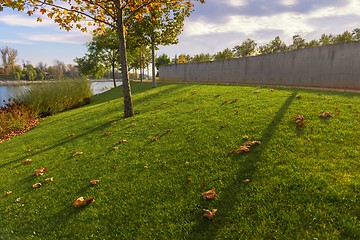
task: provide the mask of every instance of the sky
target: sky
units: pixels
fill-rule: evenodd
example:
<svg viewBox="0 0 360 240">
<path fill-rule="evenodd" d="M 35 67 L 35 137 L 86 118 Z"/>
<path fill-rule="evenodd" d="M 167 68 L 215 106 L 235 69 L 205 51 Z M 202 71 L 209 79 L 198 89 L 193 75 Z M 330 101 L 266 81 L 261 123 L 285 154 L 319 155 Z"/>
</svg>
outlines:
<svg viewBox="0 0 360 240">
<path fill-rule="evenodd" d="M 291 44 L 293 35 L 298 34 L 307 40 L 318 39 L 323 33 L 336 35 L 360 27 L 360 0 L 206 0 L 205 4 L 195 3 L 194 12 L 185 21 L 184 31 L 179 37 L 178 45 L 160 46 L 157 55 L 166 54 L 172 58 L 180 54 L 188 54 L 193 55 L 203 53 L 214 54 L 225 49 L 239 45 L 248 38 L 253 39 L 259 45 L 265 45 L 278 35 L 287 45 Z M 45 18 L 41 23 L 36 21 L 37 16 L 28 17 L 25 13 L 5 9 L 0 15 L 0 48 L 7 46 L 18 50 L 17 64 L 28 61 L 35 65 L 41 62 L 52 65 L 58 60 L 68 64 L 74 64 L 73 59 L 84 56 L 87 50 L 85 43 L 91 40 L 91 35 L 75 29 L 69 32 L 62 30 L 50 20 Z"/>
</svg>

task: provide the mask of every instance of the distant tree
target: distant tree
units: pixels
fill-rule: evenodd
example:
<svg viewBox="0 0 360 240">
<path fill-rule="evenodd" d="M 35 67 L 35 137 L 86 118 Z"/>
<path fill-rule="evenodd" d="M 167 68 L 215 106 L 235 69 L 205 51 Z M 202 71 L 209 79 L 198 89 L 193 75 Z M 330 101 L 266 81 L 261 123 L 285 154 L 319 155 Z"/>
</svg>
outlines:
<svg viewBox="0 0 360 240">
<path fill-rule="evenodd" d="M 207 54 L 201 53 L 202 54 L 197 54 L 192 57 L 191 61 L 194 62 L 208 62 L 213 61 L 213 57 L 208 53 Z"/>
<path fill-rule="evenodd" d="M 333 42 L 334 38 L 331 34 L 327 35 L 328 34 L 322 34 L 319 40 L 320 45 L 322 46 L 327 45 L 335 43 Z"/>
<path fill-rule="evenodd" d="M 97 57 L 87 53 L 84 57 L 74 59 L 74 62 L 76 62 L 79 73 L 85 75 L 89 76 L 92 78 L 97 79 L 103 77 L 106 73 L 108 68 L 105 66 L 99 61 L 98 61 Z"/>
<path fill-rule="evenodd" d="M 164 54 L 160 55 L 160 56 L 156 58 L 156 60 L 155 64 L 157 69 L 159 69 L 159 67 L 165 65 L 169 65 L 171 62 L 170 58 L 167 54 Z"/>
<path fill-rule="evenodd" d="M 214 60 L 223 60 L 235 58 L 235 56 L 233 52 L 233 51 L 228 48 L 227 48 L 222 51 L 218 52 L 214 55 Z"/>
<path fill-rule="evenodd" d="M 308 48 L 320 46 L 319 40 L 318 42 L 316 39 L 314 39 L 312 40 L 311 41 L 306 43 L 306 47 Z"/>
<path fill-rule="evenodd" d="M 246 57 L 255 55 L 256 51 L 256 49 L 257 43 L 253 40 L 249 38 L 248 38 L 244 41 L 243 41 L 241 45 L 238 45 L 233 48 L 233 51 L 235 56 L 240 58 L 241 57 Z"/>
<path fill-rule="evenodd" d="M 58 60 L 55 60 L 54 69 L 55 69 L 55 73 L 54 78 L 56 79 L 60 79 L 64 77 L 66 72 L 66 65 L 62 62 Z"/>
<path fill-rule="evenodd" d="M 353 34 L 351 32 L 347 31 L 344 32 L 344 33 L 336 35 L 333 39 L 333 43 L 340 43 L 351 42 L 355 40 Z"/>
<path fill-rule="evenodd" d="M 18 54 L 18 51 L 14 49 L 7 46 L 4 48 L 0 49 L 1 56 L 5 73 L 5 76 L 14 72 L 15 61 Z"/>
<path fill-rule="evenodd" d="M 259 50 L 261 54 L 267 54 L 272 53 L 283 52 L 287 50 L 288 50 L 288 48 L 285 43 L 281 40 L 279 36 L 277 36 L 267 44 L 259 47 Z"/>
<path fill-rule="evenodd" d="M 302 49 L 306 48 L 307 44 L 306 46 L 306 40 L 299 35 L 298 34 L 293 36 L 293 43 L 289 46 L 289 50 L 295 50 Z"/>
<path fill-rule="evenodd" d="M 177 60 L 177 63 L 181 64 L 182 63 L 186 63 L 191 62 L 191 57 L 190 55 L 180 54 Z"/>
<path fill-rule="evenodd" d="M 25 78 L 25 80 L 32 81 L 36 80 L 37 73 L 33 65 L 31 64 L 26 64 L 23 69 L 23 74 Z"/>
<path fill-rule="evenodd" d="M 355 28 L 352 32 L 353 37 L 354 41 L 360 41 L 360 28 Z"/>
</svg>

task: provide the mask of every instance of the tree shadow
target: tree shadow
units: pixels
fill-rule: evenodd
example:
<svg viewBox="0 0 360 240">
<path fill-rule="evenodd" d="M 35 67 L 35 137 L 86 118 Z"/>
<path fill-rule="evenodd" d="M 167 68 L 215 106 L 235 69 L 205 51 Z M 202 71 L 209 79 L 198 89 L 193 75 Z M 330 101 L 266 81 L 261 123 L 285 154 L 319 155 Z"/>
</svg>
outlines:
<svg viewBox="0 0 360 240">
<path fill-rule="evenodd" d="M 240 157 L 243 157 L 242 166 L 237 172 L 233 181 L 221 190 L 221 199 L 217 200 L 216 207 L 220 209 L 218 214 L 221 214 L 221 218 L 224 219 L 228 218 L 234 210 L 234 206 L 236 205 L 236 201 L 233 196 L 246 187 L 246 184 L 242 183 L 242 180 L 247 179 L 253 179 L 256 168 L 256 164 L 262 156 L 262 151 L 267 148 L 270 141 L 276 131 L 277 126 L 280 124 L 286 112 L 289 108 L 298 93 L 294 91 L 283 104 L 265 130 L 260 140 L 262 142 L 261 146 L 255 147 L 252 152 Z M 187 239 L 217 239 L 217 236 L 221 230 L 227 223 L 227 221 L 216 221 L 216 217 L 212 222 L 204 217 L 204 218 L 199 219 L 192 229 Z M 210 204 L 201 200 L 199 205 L 206 208 Z M 239 158 L 239 156 L 234 157 Z"/>
</svg>

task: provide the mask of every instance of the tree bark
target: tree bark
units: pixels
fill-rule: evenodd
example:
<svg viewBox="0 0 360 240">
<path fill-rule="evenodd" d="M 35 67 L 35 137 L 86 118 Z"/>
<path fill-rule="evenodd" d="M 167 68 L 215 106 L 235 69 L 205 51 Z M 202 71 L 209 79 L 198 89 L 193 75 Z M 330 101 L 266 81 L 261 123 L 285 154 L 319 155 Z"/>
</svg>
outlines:
<svg viewBox="0 0 360 240">
<path fill-rule="evenodd" d="M 155 39 L 153 35 L 152 40 L 152 87 L 155 88 L 156 88 L 156 80 L 155 65 Z"/>
<path fill-rule="evenodd" d="M 122 83 L 124 99 L 124 117 L 126 118 L 134 116 L 133 105 L 132 103 L 131 90 L 128 73 L 127 61 L 126 54 L 126 46 L 124 34 L 123 15 L 122 9 L 119 9 L 117 15 L 117 30 L 119 41 L 119 50 L 121 67 L 122 77 Z"/>
<path fill-rule="evenodd" d="M 115 64 L 113 61 L 112 66 L 112 75 L 114 86 L 114 88 L 116 88 L 116 84 L 115 73 Z"/>
</svg>

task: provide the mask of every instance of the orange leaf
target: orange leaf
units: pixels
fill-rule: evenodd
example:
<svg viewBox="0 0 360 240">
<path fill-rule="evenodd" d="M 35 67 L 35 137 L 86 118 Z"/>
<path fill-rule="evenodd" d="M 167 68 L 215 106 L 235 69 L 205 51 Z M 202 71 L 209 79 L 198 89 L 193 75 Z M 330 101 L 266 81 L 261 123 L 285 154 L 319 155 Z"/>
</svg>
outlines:
<svg viewBox="0 0 360 240">
<path fill-rule="evenodd" d="M 95 185 L 101 181 L 99 180 L 91 180 L 90 183 L 91 185 Z"/>
<path fill-rule="evenodd" d="M 83 207 L 86 205 L 95 201 L 93 197 L 91 197 L 85 200 L 84 197 L 80 197 L 76 199 L 75 199 L 72 204 L 73 206 L 78 208 Z"/>
<path fill-rule="evenodd" d="M 40 183 L 36 183 L 31 186 L 34 188 L 40 188 L 42 184 L 39 182 Z"/>
<path fill-rule="evenodd" d="M 37 20 L 37 22 L 42 22 L 42 18 L 38 17 Z"/>
<path fill-rule="evenodd" d="M 77 152 L 72 155 L 73 156 L 82 155 L 84 153 L 82 152 Z"/>
<path fill-rule="evenodd" d="M 43 173 L 48 169 L 46 168 L 40 168 L 42 169 L 38 169 L 34 171 L 34 174 L 37 176 L 45 174 Z"/>
<path fill-rule="evenodd" d="M 54 180 L 54 178 L 52 177 L 50 178 L 46 178 L 45 181 L 48 182 L 53 182 Z"/>
<path fill-rule="evenodd" d="M 26 164 L 28 164 L 32 162 L 32 159 L 27 159 L 23 161 L 24 166 Z"/>
<path fill-rule="evenodd" d="M 204 212 L 206 212 L 202 215 L 204 216 L 208 218 L 208 219 L 212 219 L 214 218 L 217 211 L 217 209 L 212 209 L 212 211 L 211 211 L 207 209 L 203 209 Z"/>
<path fill-rule="evenodd" d="M 123 139 L 119 141 L 119 143 L 123 143 L 128 141 L 125 139 Z"/>
<path fill-rule="evenodd" d="M 217 197 L 217 194 L 215 192 L 215 188 L 211 188 L 213 189 L 207 191 L 203 193 L 202 194 L 203 199 L 213 199 Z"/>
</svg>

